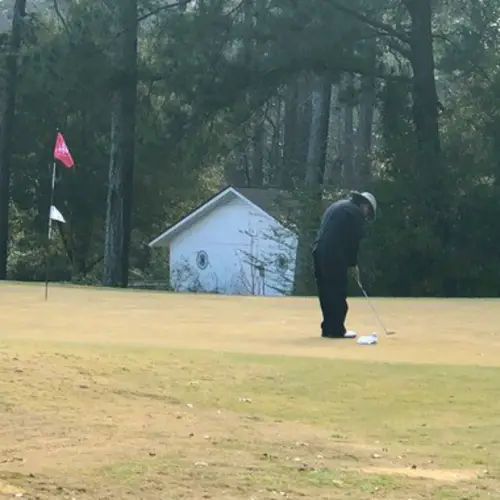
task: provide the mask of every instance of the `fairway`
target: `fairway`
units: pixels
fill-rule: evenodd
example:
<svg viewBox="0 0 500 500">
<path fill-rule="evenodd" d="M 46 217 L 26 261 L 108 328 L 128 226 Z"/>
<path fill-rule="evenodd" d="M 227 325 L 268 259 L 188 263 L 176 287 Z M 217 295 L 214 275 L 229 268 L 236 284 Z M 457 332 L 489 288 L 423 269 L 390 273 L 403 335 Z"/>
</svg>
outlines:
<svg viewBox="0 0 500 500">
<path fill-rule="evenodd" d="M 0 498 L 15 497 L 49 499 L 309 499 L 473 499 L 500 498 L 500 432 L 498 428 L 500 360 L 500 300 L 449 300 L 373 299 L 389 329 L 397 331 L 395 337 L 384 337 L 364 299 L 350 300 L 349 327 L 364 335 L 377 330 L 381 342 L 375 346 L 359 346 L 352 340 L 329 341 L 318 337 L 320 315 L 315 299 L 208 296 L 53 286 L 45 303 L 43 285 L 0 285 Z"/>
</svg>

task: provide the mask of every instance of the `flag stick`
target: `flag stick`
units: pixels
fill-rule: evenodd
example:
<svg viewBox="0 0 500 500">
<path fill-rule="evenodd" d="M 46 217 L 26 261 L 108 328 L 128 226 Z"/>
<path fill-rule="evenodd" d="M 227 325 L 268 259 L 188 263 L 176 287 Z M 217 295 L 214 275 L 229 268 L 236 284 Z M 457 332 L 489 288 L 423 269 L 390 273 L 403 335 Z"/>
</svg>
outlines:
<svg viewBox="0 0 500 500">
<path fill-rule="evenodd" d="M 52 235 L 52 208 L 54 200 L 54 196 L 56 175 L 56 161 L 53 162 L 52 173 L 51 188 L 49 209 L 48 228 L 46 249 L 45 262 L 46 271 L 45 276 L 45 300 L 48 300 L 48 294 L 49 272 L 49 263 L 50 243 Z"/>
</svg>

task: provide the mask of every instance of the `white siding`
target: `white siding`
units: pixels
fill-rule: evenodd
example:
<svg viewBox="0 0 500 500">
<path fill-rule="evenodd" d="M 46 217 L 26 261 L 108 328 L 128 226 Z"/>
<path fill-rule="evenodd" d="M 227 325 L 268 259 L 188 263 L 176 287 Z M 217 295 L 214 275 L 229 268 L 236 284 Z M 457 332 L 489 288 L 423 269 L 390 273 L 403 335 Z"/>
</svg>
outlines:
<svg viewBox="0 0 500 500">
<path fill-rule="evenodd" d="M 267 215 L 263 214 L 246 201 L 238 198 L 219 207 L 173 239 L 170 250 L 171 284 L 174 289 L 180 291 L 197 291 L 216 292 L 230 294 L 279 295 L 290 293 L 292 289 L 297 241 L 296 237 Z M 203 250 L 208 256 L 208 266 L 204 269 L 199 269 L 197 262 L 197 254 Z M 277 263 L 279 254 L 284 254 L 288 262 L 285 268 L 279 269 Z M 255 263 L 264 265 L 263 277 L 255 267 Z"/>
</svg>

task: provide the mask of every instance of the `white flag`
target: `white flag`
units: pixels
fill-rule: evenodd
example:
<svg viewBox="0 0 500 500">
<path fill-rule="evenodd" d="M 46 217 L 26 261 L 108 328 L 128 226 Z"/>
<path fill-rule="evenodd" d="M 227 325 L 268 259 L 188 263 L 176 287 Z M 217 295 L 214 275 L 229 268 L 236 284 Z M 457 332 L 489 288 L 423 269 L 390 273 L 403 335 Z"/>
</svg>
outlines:
<svg viewBox="0 0 500 500">
<path fill-rule="evenodd" d="M 64 223 L 66 222 L 63 216 L 59 210 L 53 205 L 52 205 L 50 209 L 50 219 Z"/>
</svg>

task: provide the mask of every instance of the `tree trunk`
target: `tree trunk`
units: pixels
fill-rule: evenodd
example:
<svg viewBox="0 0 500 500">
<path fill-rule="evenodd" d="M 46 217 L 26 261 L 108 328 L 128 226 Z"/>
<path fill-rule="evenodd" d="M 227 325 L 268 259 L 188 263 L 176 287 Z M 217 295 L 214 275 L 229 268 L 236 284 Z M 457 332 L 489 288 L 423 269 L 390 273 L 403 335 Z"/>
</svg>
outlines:
<svg viewBox="0 0 500 500">
<path fill-rule="evenodd" d="M 5 91 L 3 101 L 0 136 L 0 280 L 7 280 L 7 269 L 9 234 L 10 175 L 14 127 L 18 76 L 18 55 L 21 44 L 23 18 L 25 17 L 26 0 L 16 0 L 14 5 L 12 27 L 8 54 L 6 58 L 5 79 Z"/>
<path fill-rule="evenodd" d="M 426 247 L 421 249 L 418 259 L 428 268 L 428 276 L 441 276 L 441 294 L 447 296 L 450 292 L 449 285 L 453 280 L 446 279 L 453 275 L 446 249 L 449 248 L 452 231 L 452 215 L 454 196 L 454 187 L 448 184 L 449 175 L 445 172 L 440 142 L 438 101 L 435 78 L 435 67 L 433 49 L 431 0 L 405 0 L 405 4 L 410 14 L 411 19 L 410 42 L 412 71 L 413 117 L 416 135 L 417 149 L 413 175 L 413 203 L 415 212 L 413 219 L 420 220 L 433 232 L 433 239 Z M 438 209 L 444 206 L 447 210 Z"/>
<path fill-rule="evenodd" d="M 265 138 L 264 115 L 261 109 L 256 115 L 253 126 L 252 147 L 252 164 L 251 183 L 252 187 L 262 188 L 264 184 L 264 160 Z"/>
<path fill-rule="evenodd" d="M 321 77 L 317 77 L 311 94 L 312 111 L 309 142 L 308 146 L 307 163 L 305 182 L 306 187 L 309 192 L 321 193 L 321 188 L 323 181 L 325 168 L 326 154 L 328 140 L 329 118 L 331 99 L 331 84 L 328 78 Z"/>
<path fill-rule="evenodd" d="M 411 57 L 411 63 L 413 71 L 412 89 L 413 97 L 413 115 L 417 140 L 418 162 L 420 172 L 424 174 L 422 187 L 426 187 L 429 181 L 439 190 L 442 176 L 441 149 L 439 126 L 438 100 L 435 79 L 435 67 L 433 49 L 431 24 L 432 18 L 431 0 L 405 0 L 405 4 L 410 14 L 412 23 L 410 35 Z"/>
<path fill-rule="evenodd" d="M 225 184 L 237 187 L 247 187 L 249 184 L 249 176 L 247 142 L 242 140 L 235 148 L 235 154 L 231 161 L 226 161 L 224 165 L 224 178 Z"/>
<path fill-rule="evenodd" d="M 312 94 L 313 90 L 317 84 L 316 77 L 310 77 L 310 75 L 304 75 L 298 79 L 298 93 L 297 97 L 298 101 L 297 122 L 297 131 L 295 144 L 294 163 L 292 174 L 302 180 L 305 166 L 307 162 L 312 120 Z"/>
<path fill-rule="evenodd" d="M 315 293 L 315 284 L 312 269 L 312 263 L 311 246 L 314 240 L 321 216 L 322 208 L 322 186 L 324 177 L 331 97 L 331 83 L 328 78 L 316 76 L 312 84 L 311 105 L 312 111 L 305 177 L 305 181 L 299 225 L 299 242 L 297 252 L 294 293 L 298 295 L 309 295 Z"/>
<path fill-rule="evenodd" d="M 104 286 L 119 286 L 126 287 L 128 283 L 128 276 L 133 198 L 133 179 L 135 148 L 135 125 L 137 82 L 137 0 L 115 0 L 117 32 L 122 33 L 117 37 L 114 57 L 115 71 L 115 85 L 112 98 L 111 143 L 105 243 L 103 282 Z"/>
<path fill-rule="evenodd" d="M 279 96 L 274 99 L 273 114 L 271 122 L 272 128 L 272 133 L 270 134 L 269 173 L 270 183 L 274 185 L 280 185 L 281 178 L 280 178 L 282 147 L 281 148 L 282 138 L 282 126 L 283 122 L 282 109 L 282 97 Z"/>
<path fill-rule="evenodd" d="M 289 84 L 285 101 L 284 140 L 283 165 L 281 178 L 283 187 L 293 190 L 296 180 L 303 180 L 304 167 L 307 161 L 307 157 L 311 120 L 311 83 L 308 75 L 302 75 L 294 82 Z"/>
<path fill-rule="evenodd" d="M 298 139 L 298 82 L 294 81 L 289 83 L 286 88 L 285 100 L 284 123 L 284 137 L 283 154 L 280 179 L 280 184 L 285 188 L 291 189 L 293 186 L 293 177 L 292 173 L 295 162 L 296 143 Z"/>
<path fill-rule="evenodd" d="M 342 128 L 343 121 L 341 113 L 341 107 L 339 103 L 340 85 L 336 84 L 332 86 L 332 92 L 330 109 L 329 132 L 329 138 L 327 148 L 327 158 L 325 167 L 324 186 L 333 186 L 337 187 L 341 184 L 342 178 L 342 165 L 341 154 L 343 133 Z"/>
<path fill-rule="evenodd" d="M 357 135 L 357 147 L 355 168 L 358 178 L 358 182 L 360 186 L 365 186 L 370 184 L 372 171 L 371 166 L 372 139 L 373 133 L 374 110 L 376 102 L 376 87 L 375 76 L 363 76 L 361 82 L 361 92 L 359 114 L 359 121 Z M 374 68 L 376 64 L 376 52 L 373 46 L 371 57 L 372 67 Z"/>
<path fill-rule="evenodd" d="M 343 92 L 344 96 L 343 115 L 344 126 L 343 131 L 342 150 L 341 154 L 343 166 L 343 175 L 344 185 L 349 188 L 356 186 L 356 173 L 354 169 L 354 82 L 354 76 L 351 74 L 346 74 Z"/>
</svg>

